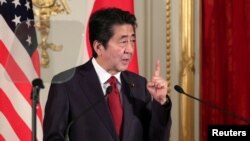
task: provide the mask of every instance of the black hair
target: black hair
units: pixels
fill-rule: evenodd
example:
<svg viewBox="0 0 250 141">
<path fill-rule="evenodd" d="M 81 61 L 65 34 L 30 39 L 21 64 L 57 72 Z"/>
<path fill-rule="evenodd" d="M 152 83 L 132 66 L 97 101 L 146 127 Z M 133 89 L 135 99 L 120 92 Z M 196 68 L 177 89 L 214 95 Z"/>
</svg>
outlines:
<svg viewBox="0 0 250 141">
<path fill-rule="evenodd" d="M 89 39 L 92 50 L 93 57 L 97 58 L 97 54 L 94 49 L 93 44 L 95 40 L 99 42 L 106 48 L 106 45 L 109 40 L 114 34 L 113 29 L 114 25 L 118 25 L 129 24 L 133 26 L 134 30 L 137 27 L 136 18 L 135 16 L 127 11 L 122 10 L 117 8 L 104 8 L 106 9 L 101 9 L 93 13 L 90 18 L 89 23 Z"/>
</svg>

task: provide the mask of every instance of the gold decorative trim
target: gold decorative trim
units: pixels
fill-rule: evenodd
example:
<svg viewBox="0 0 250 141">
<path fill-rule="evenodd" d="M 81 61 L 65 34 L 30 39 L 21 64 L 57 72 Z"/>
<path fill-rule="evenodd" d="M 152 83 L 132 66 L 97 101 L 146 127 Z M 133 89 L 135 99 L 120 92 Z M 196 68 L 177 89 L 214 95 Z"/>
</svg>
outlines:
<svg viewBox="0 0 250 141">
<path fill-rule="evenodd" d="M 171 91 L 170 87 L 171 85 L 170 80 L 171 76 L 170 78 L 171 62 L 171 3 L 170 1 L 172 0 L 166 0 L 166 80 L 168 81 L 168 85 L 169 89 L 168 88 L 168 93 L 169 95 Z"/>
<path fill-rule="evenodd" d="M 49 56 L 48 49 L 51 49 L 53 51 L 61 51 L 63 47 L 62 45 L 57 45 L 53 43 L 48 43 L 50 30 L 51 28 L 51 22 L 50 17 L 56 15 L 63 13 L 61 12 L 66 12 L 68 15 L 70 12 L 70 10 L 66 0 L 32 0 L 32 4 L 34 5 L 34 10 L 33 8 L 34 14 L 34 15 L 38 17 L 40 19 L 36 21 L 35 22 L 35 26 L 40 33 L 41 42 L 38 44 L 38 48 L 42 49 L 40 55 L 41 53 L 40 63 L 42 67 L 47 68 L 49 65 L 50 60 Z"/>
<path fill-rule="evenodd" d="M 194 1 L 192 0 L 181 0 L 181 8 L 180 6 L 181 17 L 180 21 L 181 21 L 180 25 L 181 33 L 181 39 L 180 43 L 181 47 L 181 64 L 180 79 L 181 85 L 186 92 L 192 95 L 194 94 Z M 194 141 L 194 105 L 193 100 L 183 95 L 180 98 L 180 141 Z"/>
</svg>

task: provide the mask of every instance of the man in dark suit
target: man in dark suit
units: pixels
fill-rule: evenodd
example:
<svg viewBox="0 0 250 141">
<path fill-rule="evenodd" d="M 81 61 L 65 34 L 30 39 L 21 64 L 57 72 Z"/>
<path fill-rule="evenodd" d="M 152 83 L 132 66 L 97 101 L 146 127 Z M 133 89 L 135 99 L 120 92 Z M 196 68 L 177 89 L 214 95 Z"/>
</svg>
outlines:
<svg viewBox="0 0 250 141">
<path fill-rule="evenodd" d="M 160 61 L 157 62 L 152 78 L 148 83 L 144 77 L 126 70 L 134 52 L 136 20 L 135 16 L 125 11 L 115 8 L 109 8 L 100 10 L 91 15 L 89 26 L 90 43 L 92 48 L 93 56 L 88 62 L 84 64 L 61 73 L 55 76 L 51 85 L 45 110 L 44 125 L 44 141 L 64 140 L 68 138 L 73 141 L 168 141 L 170 136 L 171 118 L 170 114 L 171 106 L 171 101 L 167 94 L 167 83 L 160 75 Z M 112 107 L 112 103 L 118 104 Z"/>
</svg>

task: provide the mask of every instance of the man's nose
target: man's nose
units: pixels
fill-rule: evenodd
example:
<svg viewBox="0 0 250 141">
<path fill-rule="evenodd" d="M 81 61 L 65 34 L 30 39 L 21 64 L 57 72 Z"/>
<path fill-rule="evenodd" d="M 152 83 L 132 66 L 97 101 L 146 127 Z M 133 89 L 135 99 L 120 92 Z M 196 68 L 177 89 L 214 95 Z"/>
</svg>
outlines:
<svg viewBox="0 0 250 141">
<path fill-rule="evenodd" d="M 125 50 L 126 53 L 132 53 L 134 51 L 134 47 L 135 45 L 134 41 L 129 41 L 129 42 Z"/>
</svg>

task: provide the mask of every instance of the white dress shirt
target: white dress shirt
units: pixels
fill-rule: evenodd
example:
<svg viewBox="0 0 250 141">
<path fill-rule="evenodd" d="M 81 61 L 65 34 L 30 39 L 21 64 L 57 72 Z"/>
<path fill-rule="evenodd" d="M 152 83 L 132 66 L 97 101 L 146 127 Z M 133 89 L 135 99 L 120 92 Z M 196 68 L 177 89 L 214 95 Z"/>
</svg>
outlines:
<svg viewBox="0 0 250 141">
<path fill-rule="evenodd" d="M 101 85 L 103 92 L 104 95 L 106 95 L 106 90 L 107 88 L 110 84 L 107 82 L 108 80 L 112 75 L 110 74 L 99 65 L 95 59 L 96 58 L 92 58 L 92 63 L 99 79 L 99 81 Z M 120 93 L 121 94 L 121 80 L 120 78 L 121 72 L 119 72 L 113 76 L 117 77 L 116 78 L 118 82 L 117 87 Z M 121 95 L 120 96 L 121 99 Z"/>
</svg>

